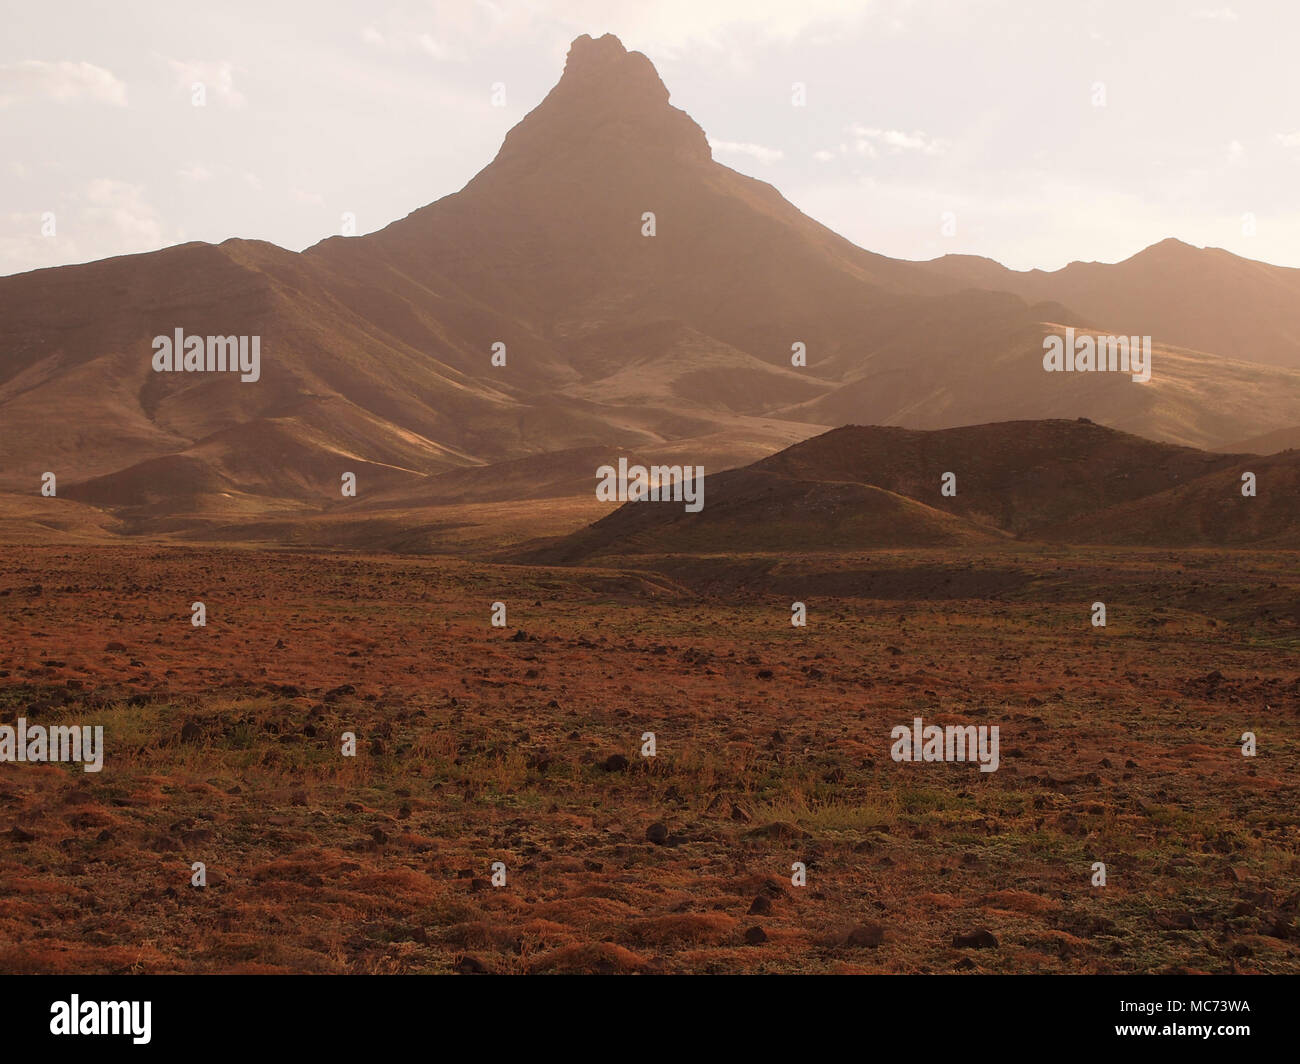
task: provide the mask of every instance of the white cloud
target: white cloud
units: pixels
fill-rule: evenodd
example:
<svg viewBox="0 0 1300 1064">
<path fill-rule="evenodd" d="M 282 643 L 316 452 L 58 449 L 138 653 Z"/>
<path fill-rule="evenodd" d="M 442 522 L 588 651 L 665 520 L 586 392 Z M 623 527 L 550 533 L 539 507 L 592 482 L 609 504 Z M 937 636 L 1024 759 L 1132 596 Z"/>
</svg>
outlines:
<svg viewBox="0 0 1300 1064">
<path fill-rule="evenodd" d="M 212 176 L 211 172 L 201 165 L 197 164 L 191 166 L 182 168 L 177 171 L 177 175 L 187 180 L 201 182 L 210 180 Z"/>
<path fill-rule="evenodd" d="M 427 33 L 420 33 L 417 38 L 417 42 L 421 50 L 435 59 L 444 60 L 450 57 L 450 51 Z"/>
<path fill-rule="evenodd" d="M 0 107 L 18 100 L 43 98 L 64 102 L 86 100 L 117 106 L 127 106 L 126 86 L 111 71 L 87 62 L 50 62 L 29 60 L 0 66 Z"/>
<path fill-rule="evenodd" d="M 45 237 L 40 235 L 40 218 L 38 213 L 27 216 L 11 214 L 9 219 L 12 224 L 6 233 L 0 235 L 0 276 L 51 266 L 55 266 L 87 258 L 78 249 L 77 243 L 61 235 L 56 237 Z M 23 224 L 21 230 L 18 224 L 21 219 Z"/>
<path fill-rule="evenodd" d="M 1245 160 L 1246 152 L 1244 147 L 1240 141 L 1234 139 L 1226 147 L 1225 152 L 1228 165 L 1241 165 Z"/>
<path fill-rule="evenodd" d="M 0 275 L 71 262 L 90 261 L 111 256 L 153 251 L 181 240 L 180 229 L 169 228 L 160 214 L 147 200 L 143 186 L 112 178 L 103 177 L 82 182 L 61 199 L 67 203 L 56 210 L 56 236 L 42 236 L 43 209 L 10 213 L 5 233 L 0 236 Z"/>
<path fill-rule="evenodd" d="M 96 178 L 87 183 L 80 197 L 87 205 L 80 211 L 81 219 L 78 225 L 95 232 L 97 244 L 111 244 L 121 249 L 115 253 L 127 253 L 157 249 L 166 243 L 164 225 L 156 210 L 145 199 L 143 187 L 109 178 Z"/>
<path fill-rule="evenodd" d="M 1200 9 L 1192 12 L 1191 17 L 1196 20 L 1211 21 L 1236 22 L 1239 17 L 1236 11 L 1230 7 Z"/>
<path fill-rule="evenodd" d="M 321 194 L 317 192 L 306 191 L 299 188 L 293 188 L 291 192 L 292 197 L 299 202 L 307 205 L 316 206 L 323 206 L 325 202 L 325 197 Z"/>
<path fill-rule="evenodd" d="M 841 143 L 836 150 L 840 156 L 854 155 L 877 159 L 881 154 L 896 155 L 906 153 L 916 153 L 929 156 L 945 154 L 949 146 L 947 141 L 930 136 L 921 131 L 909 132 L 856 125 L 845 126 L 845 132 L 852 138 L 849 142 Z M 823 149 L 813 156 L 820 161 L 826 161 L 834 157 L 835 152 Z"/>
<path fill-rule="evenodd" d="M 605 27 L 620 36 L 628 47 L 673 49 L 698 44 L 723 47 L 727 33 L 738 28 L 756 32 L 769 40 L 792 41 L 813 27 L 857 23 L 872 14 L 877 5 L 863 0 L 762 0 L 659 0 L 651 5 L 642 0 L 562 0 L 548 10 L 553 20 L 579 32 L 597 33 L 591 27 Z"/>
<path fill-rule="evenodd" d="M 1279 133 L 1274 135 L 1274 141 L 1279 145 L 1286 148 L 1300 147 L 1300 131 L 1289 133 Z"/>
<path fill-rule="evenodd" d="M 749 156 L 763 163 L 770 163 L 784 159 L 784 152 L 779 149 L 775 149 L 752 143 L 726 141 L 710 139 L 709 144 L 714 151 L 726 154 L 737 154 Z"/>
<path fill-rule="evenodd" d="M 437 18 L 439 12 L 435 10 L 434 15 L 439 28 L 436 34 L 425 28 L 426 18 L 415 21 L 398 13 L 390 13 L 385 22 L 383 31 L 372 25 L 361 30 L 361 38 L 367 45 L 397 55 L 421 54 L 440 61 L 467 61 L 468 53 L 461 44 L 454 48 L 446 44 L 448 40 L 463 39 L 463 33 L 454 31 L 455 22 Z"/>
<path fill-rule="evenodd" d="M 167 63 L 173 74 L 177 88 L 189 96 L 195 83 L 202 83 L 205 87 L 208 98 L 217 100 L 232 108 L 243 107 L 247 101 L 243 94 L 234 87 L 235 66 L 230 60 L 211 61 L 191 60 L 185 61 L 166 59 Z"/>
<path fill-rule="evenodd" d="M 486 0 L 476 2 L 431 4 L 414 12 L 392 9 L 362 31 L 363 41 L 398 53 L 423 52 L 439 60 L 469 61 L 473 56 L 459 42 L 476 42 L 477 46 L 490 51 L 508 41 L 533 41 L 556 33 L 568 40 L 584 32 L 596 36 L 608 31 L 618 35 L 627 48 L 667 53 L 697 45 L 720 49 L 728 45 L 728 36 L 736 30 L 759 34 L 767 40 L 790 42 L 812 28 L 834 31 L 872 16 L 876 0 L 745 0 L 655 0 L 550 0 L 545 4 L 531 3 L 495 4 Z M 891 29 L 901 29 L 901 22 L 884 20 Z"/>
</svg>

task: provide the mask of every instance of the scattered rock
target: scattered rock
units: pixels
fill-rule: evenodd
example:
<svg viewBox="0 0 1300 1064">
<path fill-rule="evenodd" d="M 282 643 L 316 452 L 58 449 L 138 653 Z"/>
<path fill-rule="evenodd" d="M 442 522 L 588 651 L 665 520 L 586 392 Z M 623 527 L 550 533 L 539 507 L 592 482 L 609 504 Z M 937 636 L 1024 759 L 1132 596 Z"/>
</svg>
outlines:
<svg viewBox="0 0 1300 1064">
<path fill-rule="evenodd" d="M 744 933 L 744 941 L 749 945 L 759 945 L 768 941 L 768 936 L 760 926 L 756 925 L 747 929 Z"/>
<path fill-rule="evenodd" d="M 646 836 L 647 840 L 656 845 L 663 845 L 667 840 L 669 836 L 669 832 L 667 826 L 661 822 L 655 822 L 648 827 L 646 831 Z"/>
<path fill-rule="evenodd" d="M 952 942 L 954 948 L 998 948 L 999 944 L 998 940 L 989 930 L 981 928 L 964 935 L 960 934 L 954 936 Z"/>
<path fill-rule="evenodd" d="M 854 926 L 848 933 L 845 940 L 845 946 L 857 948 L 877 948 L 884 942 L 884 927 L 877 923 L 866 923 Z"/>
<path fill-rule="evenodd" d="M 729 816 L 733 804 L 728 796 L 724 794 L 718 794 L 711 801 L 705 810 L 705 816 L 721 816 L 725 817 Z"/>
</svg>

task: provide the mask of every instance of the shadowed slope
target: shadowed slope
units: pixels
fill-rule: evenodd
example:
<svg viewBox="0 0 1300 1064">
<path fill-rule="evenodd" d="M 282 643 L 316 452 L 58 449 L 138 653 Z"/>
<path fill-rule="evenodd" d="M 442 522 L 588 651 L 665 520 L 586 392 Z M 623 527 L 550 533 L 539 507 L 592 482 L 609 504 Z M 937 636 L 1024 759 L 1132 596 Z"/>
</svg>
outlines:
<svg viewBox="0 0 1300 1064">
<path fill-rule="evenodd" d="M 678 502 L 628 502 L 595 524 L 560 541 L 538 545 L 523 556 L 529 561 L 560 564 L 621 555 L 839 551 L 997 541 L 1004 537 L 1150 545 L 1246 545 L 1300 548 L 1300 453 L 1267 457 L 1216 454 L 1145 440 L 1082 420 L 999 423 L 928 432 L 895 428 L 848 426 L 796 445 L 745 468 L 706 478 L 704 509 L 692 515 Z M 1260 497 L 1241 498 L 1241 473 L 1257 472 Z M 955 496 L 941 493 L 948 474 L 954 475 Z"/>
</svg>

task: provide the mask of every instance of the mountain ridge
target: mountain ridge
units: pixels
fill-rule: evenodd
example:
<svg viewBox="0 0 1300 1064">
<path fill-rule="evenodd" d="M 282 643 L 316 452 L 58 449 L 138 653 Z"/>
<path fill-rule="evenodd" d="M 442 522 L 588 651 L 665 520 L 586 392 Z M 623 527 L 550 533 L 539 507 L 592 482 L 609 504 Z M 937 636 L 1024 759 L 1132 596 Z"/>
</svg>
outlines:
<svg viewBox="0 0 1300 1064">
<path fill-rule="evenodd" d="M 1090 318 L 1054 291 L 1006 285 L 997 264 L 903 262 L 863 250 L 801 213 L 774 188 L 714 161 L 704 131 L 671 100 L 651 61 L 613 37 L 576 39 L 559 82 L 506 136 L 495 158 L 460 190 L 363 237 L 331 237 L 297 254 L 263 241 L 236 238 L 0 277 L 0 489 L 38 509 L 41 473 L 56 470 L 61 491 L 88 500 L 139 533 L 178 522 L 199 527 L 236 509 L 247 520 L 335 510 L 339 475 L 360 470 L 361 494 L 409 491 L 418 511 L 429 476 L 591 448 L 685 455 L 713 471 L 740 466 L 837 425 L 858 422 L 936 428 L 990 420 L 1084 416 L 1136 433 L 1200 447 L 1259 437 L 1300 424 L 1300 368 L 1244 362 L 1156 337 L 1155 378 L 1146 386 L 1110 375 L 1050 375 L 1041 370 L 1042 339 L 1065 325 L 1119 328 L 1119 314 Z M 178 328 L 197 335 L 260 335 L 263 377 L 255 385 L 199 374 L 156 374 L 150 368 L 150 340 Z M 146 488 L 150 477 L 175 486 L 174 505 Z M 1265 270 L 1263 301 L 1275 300 L 1275 279 Z M 791 365 L 796 344 L 807 352 L 806 366 Z M 642 235 L 647 211 L 655 216 L 655 235 Z M 505 345 L 506 366 L 491 362 L 496 345 Z M 1159 254 L 1198 252 L 1172 245 Z"/>
</svg>

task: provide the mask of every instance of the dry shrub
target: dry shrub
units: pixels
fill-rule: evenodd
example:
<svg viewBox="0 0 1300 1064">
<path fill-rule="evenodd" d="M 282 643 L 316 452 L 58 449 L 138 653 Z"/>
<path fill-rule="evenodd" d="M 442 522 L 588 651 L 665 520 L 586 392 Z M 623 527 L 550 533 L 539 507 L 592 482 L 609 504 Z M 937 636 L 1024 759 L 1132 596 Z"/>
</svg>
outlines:
<svg viewBox="0 0 1300 1064">
<path fill-rule="evenodd" d="M 668 915 L 636 921 L 629 927 L 629 934 L 636 941 L 662 946 L 667 946 L 679 943 L 707 944 L 718 944 L 730 938 L 736 929 L 738 922 L 735 918 L 721 913 L 686 913 Z"/>
<path fill-rule="evenodd" d="M 609 942 L 601 942 L 566 946 L 543 955 L 534 962 L 532 970 L 538 972 L 585 974 L 630 974 L 645 971 L 650 964 L 646 959 L 625 948 Z"/>
</svg>

